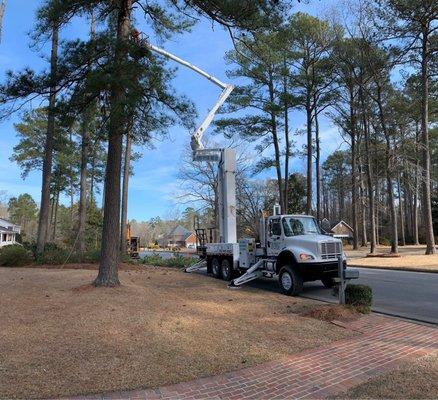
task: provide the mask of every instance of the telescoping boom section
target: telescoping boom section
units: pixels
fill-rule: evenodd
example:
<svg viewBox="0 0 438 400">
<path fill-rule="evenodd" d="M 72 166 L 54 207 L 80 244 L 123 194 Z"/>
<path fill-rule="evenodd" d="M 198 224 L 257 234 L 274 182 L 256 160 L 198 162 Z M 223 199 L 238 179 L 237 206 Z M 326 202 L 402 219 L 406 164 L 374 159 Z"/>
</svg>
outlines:
<svg viewBox="0 0 438 400">
<path fill-rule="evenodd" d="M 219 226 L 219 243 L 235 243 L 237 240 L 236 225 L 236 187 L 235 183 L 236 163 L 236 155 L 234 150 L 229 148 L 221 149 L 205 149 L 202 142 L 203 135 L 210 125 L 219 109 L 229 97 L 234 88 L 233 85 L 224 83 L 191 63 L 176 56 L 152 44 L 138 33 L 133 37 L 138 45 L 163 56 L 180 64 L 194 71 L 222 89 L 218 99 L 209 111 L 207 115 L 193 133 L 191 139 L 191 145 L 194 161 L 203 162 L 218 162 L 218 190 Z"/>
</svg>

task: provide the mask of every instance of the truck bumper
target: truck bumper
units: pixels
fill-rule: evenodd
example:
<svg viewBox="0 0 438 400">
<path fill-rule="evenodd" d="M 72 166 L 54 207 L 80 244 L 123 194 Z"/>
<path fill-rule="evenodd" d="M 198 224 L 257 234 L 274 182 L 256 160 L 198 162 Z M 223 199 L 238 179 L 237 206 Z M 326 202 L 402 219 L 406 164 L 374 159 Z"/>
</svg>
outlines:
<svg viewBox="0 0 438 400">
<path fill-rule="evenodd" d="M 338 264 L 337 260 L 332 262 L 307 263 L 298 263 L 298 267 L 299 271 L 302 276 L 304 281 L 313 281 L 328 277 L 338 277 Z M 344 270 L 347 266 L 346 260 L 344 261 Z"/>
</svg>

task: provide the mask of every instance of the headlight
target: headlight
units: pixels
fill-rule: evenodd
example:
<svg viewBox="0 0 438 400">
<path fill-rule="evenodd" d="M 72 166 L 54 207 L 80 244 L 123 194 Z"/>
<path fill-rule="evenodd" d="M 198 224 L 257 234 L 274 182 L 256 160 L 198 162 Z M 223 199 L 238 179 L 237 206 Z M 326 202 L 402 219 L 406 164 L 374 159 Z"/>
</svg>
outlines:
<svg viewBox="0 0 438 400">
<path fill-rule="evenodd" d="M 301 261 L 313 260 L 315 258 L 311 255 L 309 254 L 302 253 L 299 257 Z"/>
</svg>

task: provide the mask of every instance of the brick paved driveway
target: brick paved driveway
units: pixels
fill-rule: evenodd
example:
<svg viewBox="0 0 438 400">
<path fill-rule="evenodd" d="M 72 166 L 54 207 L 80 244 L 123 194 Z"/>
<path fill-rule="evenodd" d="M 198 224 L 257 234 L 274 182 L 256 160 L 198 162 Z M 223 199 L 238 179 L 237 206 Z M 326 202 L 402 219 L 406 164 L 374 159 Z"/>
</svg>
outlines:
<svg viewBox="0 0 438 400">
<path fill-rule="evenodd" d="M 357 336 L 320 348 L 310 350 L 276 361 L 216 376 L 165 387 L 154 390 L 141 390 L 90 396 L 82 396 L 71 398 L 75 400 L 108 399 L 138 400 L 161 399 L 275 399 L 323 398 L 342 392 L 394 368 L 398 363 L 425 355 L 438 352 L 438 329 L 385 317 L 371 315 L 349 324 L 340 324 L 357 332 Z"/>
</svg>

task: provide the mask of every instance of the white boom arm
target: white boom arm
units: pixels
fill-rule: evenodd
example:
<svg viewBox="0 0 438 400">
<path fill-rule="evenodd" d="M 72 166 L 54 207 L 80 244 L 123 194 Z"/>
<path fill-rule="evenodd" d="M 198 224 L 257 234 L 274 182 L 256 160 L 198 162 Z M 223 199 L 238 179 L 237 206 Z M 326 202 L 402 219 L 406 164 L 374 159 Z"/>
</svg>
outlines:
<svg viewBox="0 0 438 400">
<path fill-rule="evenodd" d="M 164 50 L 149 43 L 146 39 L 142 39 L 140 43 L 149 49 L 170 59 L 196 72 L 218 86 L 223 90 L 217 101 L 202 122 L 195 131 L 192 136 L 191 142 L 191 146 L 194 153 L 198 150 L 203 149 L 202 138 L 205 131 L 211 123 L 216 113 L 220 107 L 227 99 L 235 87 L 229 84 L 225 84 L 216 78 L 190 63 Z"/>
<path fill-rule="evenodd" d="M 221 88 L 222 92 L 218 99 L 202 122 L 194 132 L 191 139 L 191 145 L 193 153 L 193 159 L 196 161 L 219 161 L 218 182 L 219 224 L 220 238 L 220 242 L 229 243 L 235 243 L 237 240 L 236 227 L 236 193 L 235 183 L 236 157 L 234 149 L 204 149 L 202 142 L 202 138 L 204 133 L 211 123 L 216 113 L 222 104 L 227 100 L 234 88 L 234 85 L 226 84 L 190 63 L 168 52 L 149 43 L 147 39 L 140 39 L 138 43 L 143 46 L 196 72 Z"/>
</svg>

